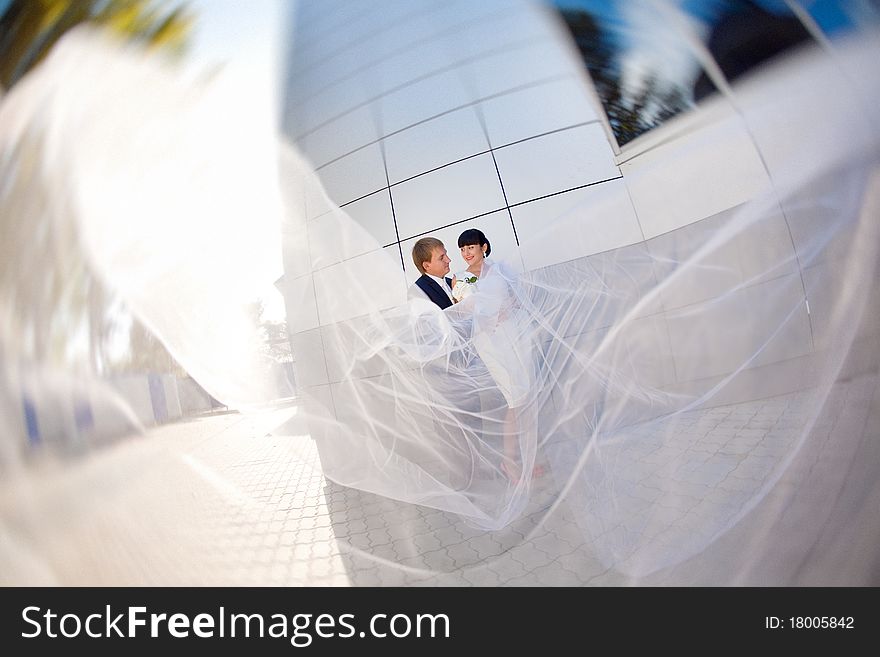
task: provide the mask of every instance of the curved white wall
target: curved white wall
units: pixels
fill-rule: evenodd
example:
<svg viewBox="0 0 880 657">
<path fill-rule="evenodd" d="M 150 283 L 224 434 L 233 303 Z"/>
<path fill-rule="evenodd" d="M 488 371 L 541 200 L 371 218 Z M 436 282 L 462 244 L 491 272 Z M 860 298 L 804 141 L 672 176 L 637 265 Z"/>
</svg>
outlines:
<svg viewBox="0 0 880 657">
<path fill-rule="evenodd" d="M 354 3 L 343 0 L 298 4 L 289 53 L 284 131 L 312 163 L 330 198 L 400 261 L 408 283 L 418 277 L 409 255 L 414 241 L 427 233 L 444 240 L 457 270 L 456 238 L 463 229 L 477 226 L 488 234 L 498 259 L 520 254 L 528 270 L 655 239 L 675 242 L 675 230 L 705 220 L 702 231 L 717 230 L 740 205 L 771 190 L 792 158 L 786 149 L 831 115 L 851 92 L 831 68 L 827 79 L 834 96 L 794 87 L 779 94 L 778 107 L 764 115 L 749 116 L 720 94 L 615 154 L 600 105 L 578 56 L 552 9 L 520 0 L 434 2 L 403 0 L 376 0 Z M 759 243 L 732 242 L 715 256 L 720 269 L 744 283 L 739 298 L 719 307 L 734 328 L 738 313 L 748 312 L 750 295 L 798 299 L 804 296 L 803 273 L 794 268 L 761 277 L 767 263 L 792 257 L 797 246 L 792 210 L 781 207 L 778 220 L 767 222 Z M 286 299 L 292 320 L 298 384 L 325 398 L 336 379 L 323 351 L 322 331 L 336 330 L 321 298 L 321 277 L 332 277 L 332 265 L 309 276 L 286 275 Z M 699 362 L 683 362 L 673 336 L 689 336 L 674 315 L 651 319 L 638 339 L 663 362 L 674 361 L 675 380 L 661 383 L 686 388 L 687 381 L 719 376 Z M 816 338 L 806 303 L 753 364 L 784 362 L 790 367 L 807 368 L 797 360 L 812 352 Z M 731 282 L 699 274 L 662 301 L 663 311 L 711 301 L 720 286 Z M 332 226 L 326 203 L 306 203 L 310 230 L 319 235 L 323 221 Z M 727 341 L 731 364 L 742 363 L 754 346 L 737 340 L 735 328 Z"/>
</svg>

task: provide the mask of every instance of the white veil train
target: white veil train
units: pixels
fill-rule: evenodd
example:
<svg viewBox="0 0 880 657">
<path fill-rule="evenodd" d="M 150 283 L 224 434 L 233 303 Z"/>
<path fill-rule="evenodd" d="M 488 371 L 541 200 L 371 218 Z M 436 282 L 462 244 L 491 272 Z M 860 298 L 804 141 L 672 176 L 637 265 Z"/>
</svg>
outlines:
<svg viewBox="0 0 880 657">
<path fill-rule="evenodd" d="M 773 560 L 819 548 L 822 555 L 846 554 L 854 580 L 875 578 L 878 482 L 878 230 L 880 139 L 877 127 L 878 79 L 850 77 L 877 54 L 874 34 L 835 53 L 810 52 L 771 78 L 755 80 L 736 89 L 739 116 L 763 151 L 769 183 L 754 200 L 692 225 L 622 248 L 527 272 L 507 262 L 490 263 L 476 293 L 445 312 L 426 301 L 407 302 L 401 265 L 340 209 L 332 207 L 309 166 L 288 144 L 280 147 L 281 246 L 285 276 L 304 288 L 323 285 L 320 340 L 334 384 L 329 390 L 298 381 L 325 475 L 339 484 L 456 514 L 477 530 L 500 531 L 527 513 L 539 523 L 565 513 L 601 563 L 637 580 L 712 548 L 722 553 L 749 554 L 738 577 L 774 570 Z M 106 67 L 108 49 L 82 34 L 69 36 L 43 69 L 4 98 L 0 110 L 3 240 L 3 349 L 7 391 L 19 385 L 24 373 L 47 367 L 76 381 L 100 379 L 101 362 L 52 352 L 51 296 L 27 292 L 27 259 L 44 264 L 43 279 L 61 283 L 70 271 L 83 271 L 106 305 L 122 303 L 214 397 L 241 408 L 285 395 L 246 309 L 250 291 L 278 277 L 276 227 L 248 207 L 249 195 L 275 191 L 240 179 L 243 163 L 219 164 L 216 135 L 229 132 L 207 122 L 198 101 L 141 61 L 114 52 L 118 75 Z M 833 83 L 851 95 L 811 107 L 822 139 L 794 134 L 783 149 L 770 147 L 796 92 Z M 580 222 L 592 209 L 582 205 L 547 221 L 544 240 L 563 222 Z M 305 206 L 317 202 L 329 205 L 320 225 L 306 219 Z M 82 96 L 78 85 L 100 70 L 104 81 Z M 151 98 L 156 103 L 149 122 L 131 111 Z M 525 475 L 513 479 L 500 468 L 507 458 Z M 294 331 L 299 311 L 288 299 L 288 322 Z M 816 576 L 827 579 L 835 564 L 822 562 Z M 46 206 L 45 189 L 60 190 Z M 27 236 L 45 235 L 47 249 Z M 20 431 L 6 411 L 6 429 Z M 539 463 L 544 476 L 528 476 Z"/>
<path fill-rule="evenodd" d="M 527 511 L 544 520 L 557 513 L 573 519 L 601 562 L 636 579 L 683 562 L 713 545 L 737 544 L 765 556 L 775 541 L 793 551 L 824 541 L 869 540 L 876 528 L 864 499 L 841 511 L 852 487 L 878 491 L 858 464 L 877 463 L 874 443 L 878 354 L 878 298 L 874 284 L 878 259 L 878 118 L 871 98 L 880 98 L 876 79 L 840 84 L 841 70 L 851 75 L 876 46 L 857 42 L 841 49 L 834 61 L 823 51 L 806 52 L 771 76 L 740 85 L 733 99 L 741 121 L 759 146 L 768 176 L 763 190 L 751 202 L 637 244 L 532 271 L 495 264 L 464 303 L 443 311 L 427 301 L 402 305 L 402 288 L 393 286 L 400 265 L 379 251 L 334 269 L 346 309 L 321 328 L 321 341 L 332 371 L 330 393 L 304 390 L 325 474 L 340 484 L 459 514 L 474 527 L 492 531 L 506 527 Z M 847 97 L 813 104 L 810 111 L 823 135 L 792 134 L 782 149 L 774 136 L 810 89 L 842 88 Z M 548 217 L 543 239 L 551 240 L 560 222 L 580 223 L 592 210 L 582 205 L 559 217 Z M 510 480 L 499 466 L 510 453 L 525 472 L 542 463 L 545 476 Z M 528 382 L 528 392 L 509 415 L 505 379 Z M 331 234 L 370 239 L 337 209 Z M 301 235 L 310 231 L 302 213 L 286 219 Z M 513 315 L 519 319 L 511 331 L 498 328 Z M 755 559 L 748 568 L 773 568 Z M 330 242 L 317 250 L 334 252 Z"/>
</svg>

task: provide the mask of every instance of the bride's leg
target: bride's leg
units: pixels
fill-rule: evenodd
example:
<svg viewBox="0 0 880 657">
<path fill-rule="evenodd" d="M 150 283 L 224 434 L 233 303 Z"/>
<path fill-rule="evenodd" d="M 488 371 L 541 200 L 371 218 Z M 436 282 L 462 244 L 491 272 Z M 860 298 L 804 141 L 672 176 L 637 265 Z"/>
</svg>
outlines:
<svg viewBox="0 0 880 657">
<path fill-rule="evenodd" d="M 522 421 L 517 409 L 507 407 L 504 423 L 504 459 L 502 463 L 502 468 L 509 479 L 516 483 L 522 478 L 522 446 L 520 442 L 524 437 L 522 433 Z M 543 468 L 535 465 L 532 471 L 532 478 L 540 477 L 543 473 Z"/>
<path fill-rule="evenodd" d="M 517 420 L 516 413 L 513 408 L 507 407 L 504 423 L 504 459 L 502 466 L 509 478 L 515 481 L 519 481 L 521 470 L 519 463 L 519 435 L 517 429 Z"/>
</svg>

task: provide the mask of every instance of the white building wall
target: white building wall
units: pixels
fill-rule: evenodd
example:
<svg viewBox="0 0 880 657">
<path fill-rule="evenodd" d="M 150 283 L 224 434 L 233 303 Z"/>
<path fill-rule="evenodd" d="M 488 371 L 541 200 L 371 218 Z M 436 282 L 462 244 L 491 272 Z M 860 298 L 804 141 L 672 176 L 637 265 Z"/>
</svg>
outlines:
<svg viewBox="0 0 880 657">
<path fill-rule="evenodd" d="M 329 196 L 384 246 L 396 247 L 410 279 L 409 250 L 414 239 L 453 226 L 455 236 L 476 218 L 491 217 L 486 229 L 498 257 L 505 257 L 503 246 L 520 244 L 512 208 L 547 196 L 621 177 L 582 70 L 551 10 L 523 1 L 457 2 L 378 2 L 358 3 L 357 12 L 346 2 L 300 3 L 296 17 L 288 78 L 286 132 L 314 166 Z M 328 208 L 318 207 L 314 220 Z"/>
<path fill-rule="evenodd" d="M 456 237 L 466 228 L 479 227 L 491 237 L 495 258 L 519 258 L 520 246 L 528 267 L 544 265 L 643 240 L 583 70 L 552 10 L 525 1 L 445 2 L 379 0 L 375 2 L 307 2 L 298 4 L 289 63 L 285 132 L 312 164 L 329 198 L 401 263 L 407 285 L 419 275 L 409 257 L 415 240 L 430 233 L 446 242 L 456 268 Z M 324 353 L 322 336 L 344 311 L 355 317 L 357 300 L 340 300 L 332 280 L 342 267 L 356 267 L 367 242 L 339 243 L 334 210 L 319 198 L 307 200 L 309 260 L 315 273 L 287 270 L 284 294 L 288 305 L 300 387 L 319 386 L 334 382 L 334 355 Z M 560 249 L 560 233 L 548 234 L 541 211 L 583 201 L 588 189 L 594 199 L 605 184 L 610 202 L 585 233 L 583 226 L 571 225 L 561 242 L 572 248 Z M 338 254 L 346 263 L 328 260 L 328 254 Z"/>
<path fill-rule="evenodd" d="M 310 160 L 329 197 L 400 261 L 408 284 L 418 276 L 410 257 L 413 242 L 428 234 L 444 240 L 457 270 L 456 238 L 464 228 L 480 227 L 492 241 L 494 258 L 520 257 L 528 270 L 640 243 L 707 219 L 705 230 L 715 230 L 729 218 L 731 210 L 771 189 L 779 140 L 770 139 L 769 163 L 754 136 L 776 128 L 744 116 L 722 95 L 702 104 L 699 110 L 676 118 L 622 153 L 616 153 L 598 100 L 576 52 L 552 9 L 522 0 L 432 2 L 428 0 L 377 0 L 355 3 L 340 0 L 298 4 L 289 61 L 285 133 Z M 339 318 L 339 298 L 321 298 L 338 263 L 310 274 L 287 272 L 285 293 L 291 317 L 300 386 L 319 386 L 324 400 L 332 398 L 333 355 L 324 354 L 322 336 Z M 783 306 L 805 294 L 798 271 L 777 271 L 771 281 L 754 276 L 763 263 L 794 252 L 786 216 L 781 213 L 760 244 L 731 244 L 717 255 L 722 269 L 746 285 L 738 297 L 717 310 L 731 315 L 730 362 L 742 362 L 745 336 L 735 334 L 735 314 L 748 311 L 750 295 L 778 295 Z M 677 380 L 663 383 L 685 389 L 687 381 L 721 375 L 681 359 L 678 347 L 664 337 L 677 321 L 676 309 L 709 301 L 718 285 L 731 283 L 696 275 L 690 285 L 678 287 L 678 298 L 664 298 L 649 326 L 658 363 L 674 361 Z M 813 349 L 811 322 L 805 307 L 763 352 L 754 366 L 800 358 Z M 309 236 L 319 257 L 335 250 L 318 246 L 322 232 L 332 241 L 334 220 L 326 203 L 312 202 L 308 205 Z M 341 256 L 358 260 L 356 249 Z M 804 97 L 792 95 L 803 109 Z"/>
</svg>

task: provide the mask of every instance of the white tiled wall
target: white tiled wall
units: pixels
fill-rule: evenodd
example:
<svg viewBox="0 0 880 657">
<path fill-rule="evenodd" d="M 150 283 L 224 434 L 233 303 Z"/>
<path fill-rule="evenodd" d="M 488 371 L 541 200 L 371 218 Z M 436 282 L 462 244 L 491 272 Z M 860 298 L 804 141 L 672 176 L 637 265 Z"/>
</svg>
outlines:
<svg viewBox="0 0 880 657">
<path fill-rule="evenodd" d="M 685 230 L 667 233 L 647 243 L 649 251 L 658 255 L 655 266 L 658 277 L 665 279 L 677 271 L 675 278 L 659 292 L 665 308 L 677 308 L 691 304 L 710 300 L 734 286 L 742 284 L 752 285 L 781 276 L 795 274 L 798 270 L 791 239 L 783 216 L 779 214 L 772 221 L 763 220 L 757 225 L 747 221 L 748 216 L 741 216 L 742 208 L 737 207 L 688 226 Z"/>
<path fill-rule="evenodd" d="M 495 148 L 541 134 L 591 121 L 598 121 L 598 116 L 580 79 L 571 77 L 555 80 L 491 98 L 480 103 L 479 107 L 484 117 L 490 143 Z M 547 98 L 553 98 L 552 104 L 545 102 Z"/>
<path fill-rule="evenodd" d="M 804 285 L 807 291 L 810 304 L 810 316 L 814 342 L 818 349 L 827 349 L 833 347 L 835 339 L 840 339 L 839 330 L 842 323 L 849 329 L 855 329 L 860 318 L 848 316 L 844 319 L 839 308 L 847 302 L 834 293 L 848 274 L 846 262 L 841 260 L 830 260 L 805 268 L 803 272 Z M 869 315 L 869 321 L 873 320 L 875 326 L 880 325 L 875 309 L 873 318 Z"/>
<path fill-rule="evenodd" d="M 362 106 L 326 124 L 307 135 L 302 141 L 304 151 L 314 166 L 318 168 L 363 146 L 376 142 L 379 136 L 375 121 L 370 106 Z"/>
<path fill-rule="evenodd" d="M 306 388 L 328 383 L 328 376 L 322 340 L 319 327 L 309 330 L 297 332 L 291 335 L 292 348 L 295 355 L 297 368 L 296 370 L 297 384 Z"/>
<path fill-rule="evenodd" d="M 508 49 L 466 62 L 458 70 L 475 98 L 481 99 L 528 85 L 568 75 L 576 75 L 580 73 L 579 65 L 567 47 L 555 40 L 549 40 L 513 45 Z"/>
<path fill-rule="evenodd" d="M 283 291 L 286 308 L 291 309 L 287 314 L 288 327 L 293 334 L 319 327 L 319 323 L 312 274 L 295 278 L 285 278 Z"/>
<path fill-rule="evenodd" d="M 328 183 L 331 178 L 324 173 L 324 184 L 320 183 L 322 178 L 318 173 L 311 173 L 300 180 L 295 170 L 289 174 L 282 171 L 282 181 L 287 175 L 296 179 L 289 183 L 289 187 L 298 187 L 301 191 L 305 204 L 306 220 L 311 221 L 322 215 L 332 211 L 339 206 L 328 196 Z M 288 218 L 287 225 L 300 219 L 291 211 L 292 216 Z M 290 193 L 297 193 L 297 189 L 292 189 Z M 286 189 L 287 185 L 282 184 L 282 189 Z"/>
<path fill-rule="evenodd" d="M 768 190 L 770 182 L 759 154 L 744 124 L 739 117 L 731 113 L 727 118 L 690 132 L 685 139 L 677 139 L 663 144 L 623 164 L 620 168 L 627 183 L 646 238 L 650 238 L 710 216 L 745 202 Z"/>
<path fill-rule="evenodd" d="M 364 228 L 376 241 L 381 247 L 397 241 L 394 225 L 389 191 L 384 189 L 380 191 L 345 205 L 343 209 L 353 220 Z M 365 242 L 356 253 L 361 253 L 372 248 L 372 244 Z"/>
<path fill-rule="evenodd" d="M 377 354 L 364 343 L 363 337 L 368 331 L 369 318 L 359 320 L 329 324 L 321 328 L 323 344 L 325 349 L 328 376 L 331 383 L 341 381 L 348 377 L 372 377 L 387 373 L 389 364 L 382 353 Z"/>
<path fill-rule="evenodd" d="M 370 85 L 375 96 L 381 97 L 418 80 L 452 67 L 457 58 L 441 39 L 432 39 L 415 45 L 409 49 L 390 56 L 380 64 L 364 71 L 363 77 Z"/>
<path fill-rule="evenodd" d="M 429 232 L 443 226 L 506 207 L 505 201 L 491 154 L 484 154 L 445 167 L 391 187 L 399 234 L 402 239 Z"/>
<path fill-rule="evenodd" d="M 461 109 L 448 113 L 387 137 L 384 141 L 389 180 L 392 184 L 456 161 L 489 150 L 489 146 L 478 116 L 472 105 Z M 431 148 L 424 147 L 428 143 L 432 144 Z"/>
<path fill-rule="evenodd" d="M 791 275 L 729 293 L 724 296 L 669 312 L 666 316 L 679 381 L 690 381 L 730 373 L 745 362 L 757 365 L 785 360 L 809 353 L 812 348 L 808 316 L 802 302 L 803 288 L 799 275 Z M 760 323 L 748 321 L 757 306 L 768 313 L 767 320 Z M 712 333 L 701 331 L 692 322 L 695 315 L 701 318 L 701 325 L 708 324 L 715 328 Z M 724 345 L 725 349 L 718 349 L 719 344 Z M 782 326 L 777 334 L 776 328 Z"/>
<path fill-rule="evenodd" d="M 300 393 L 306 412 L 310 418 L 320 418 L 320 421 L 309 420 L 309 434 L 316 440 L 322 440 L 332 437 L 332 431 L 336 418 L 336 408 L 329 384 L 319 384 L 312 386 L 300 385 Z M 298 374 L 302 368 L 297 365 Z"/>
<path fill-rule="evenodd" d="M 599 253 L 644 240 L 629 196 L 622 180 L 615 181 L 574 190 L 515 206 L 511 210 L 523 252 L 526 268 L 533 269 L 575 259 L 589 253 Z"/>
<path fill-rule="evenodd" d="M 446 243 L 454 272 L 462 268 L 456 238 L 466 227 L 483 229 L 493 244 L 493 258 L 511 260 L 529 270 L 643 243 L 688 225 L 721 213 L 705 230 L 724 227 L 731 211 L 768 188 L 770 179 L 744 119 L 721 102 L 711 120 L 635 154 L 616 157 L 602 115 L 582 65 L 551 11 L 532 2 L 505 0 L 435 2 L 428 0 L 330 0 L 300 3 L 288 76 L 286 134 L 311 160 L 330 200 L 364 229 L 365 239 L 340 245 L 335 224 L 339 219 L 321 198 L 307 199 L 312 256 L 322 268 L 311 277 L 291 277 L 284 296 L 303 311 L 293 330 L 305 330 L 293 349 L 310 349 L 307 360 L 317 368 L 315 376 L 299 379 L 307 385 L 327 383 L 326 359 L 314 328 L 358 316 L 376 278 L 394 282 L 376 287 L 387 305 L 403 301 L 405 289 L 418 275 L 409 257 L 417 237 L 432 235 Z M 786 309 L 802 290 L 794 268 L 766 272 L 766 263 L 793 249 L 783 216 L 767 225 L 761 244 L 730 242 L 712 275 L 680 283 L 650 306 L 657 315 L 640 324 L 632 348 L 656 349 L 652 381 L 664 385 L 675 353 L 683 347 L 667 340 L 666 321 L 674 334 L 687 337 L 687 304 L 702 304 L 737 279 L 752 285 L 712 309 L 730 319 L 730 364 L 742 362 L 746 344 L 736 330 L 735 319 L 748 311 L 751 294 L 772 294 Z M 771 340 L 757 362 L 794 358 L 809 350 L 809 318 L 795 312 L 782 335 Z M 674 363 L 681 380 L 717 375 L 727 365 L 714 358 L 712 372 L 700 361 Z M 360 288 L 339 292 L 337 281 L 353 272 L 365 282 Z"/>
<path fill-rule="evenodd" d="M 403 87 L 381 98 L 379 102 L 380 125 L 384 136 L 456 108 L 468 105 L 472 102 L 470 95 L 456 70 L 441 72 Z"/>
<path fill-rule="evenodd" d="M 363 10 L 354 10 L 349 2 L 328 2 L 320 12 L 308 3 L 300 10 L 291 67 L 288 130 L 314 165 L 331 201 L 343 206 L 383 246 L 461 224 L 469 219 L 503 210 L 505 234 L 518 241 L 506 207 L 606 179 L 619 178 L 612 151 L 586 87 L 580 62 L 560 34 L 553 12 L 531 2 L 509 1 L 435 3 L 434 1 L 363 3 Z M 295 46 L 297 34 L 303 37 L 302 53 Z M 390 187 L 388 206 L 381 191 Z M 298 117 L 300 125 L 290 125 L 291 117 Z"/>
<path fill-rule="evenodd" d="M 492 3 L 470 3 L 475 6 L 482 4 L 481 11 L 472 13 L 468 21 L 450 37 L 450 43 L 462 58 L 470 58 L 494 50 L 508 50 L 511 45 L 555 38 L 553 23 L 546 20 L 544 8 L 529 2 L 503 0 Z"/>
<path fill-rule="evenodd" d="M 342 158 L 324 167 L 318 171 L 319 177 L 330 199 L 339 206 L 386 187 L 387 183 L 381 149 L 379 143 L 373 143 Z"/>
<path fill-rule="evenodd" d="M 322 325 L 347 320 L 367 313 L 377 308 L 389 308 L 404 303 L 406 296 L 406 286 L 403 275 L 394 259 L 389 257 L 384 250 L 378 250 L 346 260 L 316 272 L 314 276 L 318 315 Z"/>
<path fill-rule="evenodd" d="M 309 223 L 309 248 L 312 270 L 318 270 L 343 261 L 374 251 L 385 244 L 396 241 L 389 228 L 393 228 L 387 190 L 383 190 L 365 198 L 321 216 Z M 380 243 L 370 230 L 383 231 L 385 241 Z"/>
<path fill-rule="evenodd" d="M 601 181 L 621 177 L 601 124 L 594 123 L 519 142 L 496 150 L 495 157 L 504 186 L 508 202 L 512 205 L 558 192 Z"/>
<path fill-rule="evenodd" d="M 788 180 L 793 161 L 805 170 L 813 169 L 818 176 L 827 175 L 828 152 L 835 152 L 841 143 L 849 144 L 854 159 L 861 143 L 856 135 L 876 133 L 876 107 L 866 106 L 865 97 L 875 97 L 880 83 L 880 76 L 861 70 L 849 70 L 846 74 L 847 62 L 846 57 L 834 58 L 821 51 L 814 51 L 809 56 L 809 64 L 815 68 L 811 76 L 803 76 L 795 69 L 790 74 L 777 76 L 770 82 L 759 77 L 748 80 L 737 88 L 737 94 L 746 110 L 744 118 L 755 141 L 761 145 L 761 152 L 772 177 L 784 188 Z M 807 140 L 803 138 L 803 125 L 815 126 Z M 874 87 L 873 95 L 861 96 L 858 92 L 860 86 L 866 89 Z M 781 64 L 793 67 L 803 65 L 802 61 L 793 60 Z"/>
</svg>

